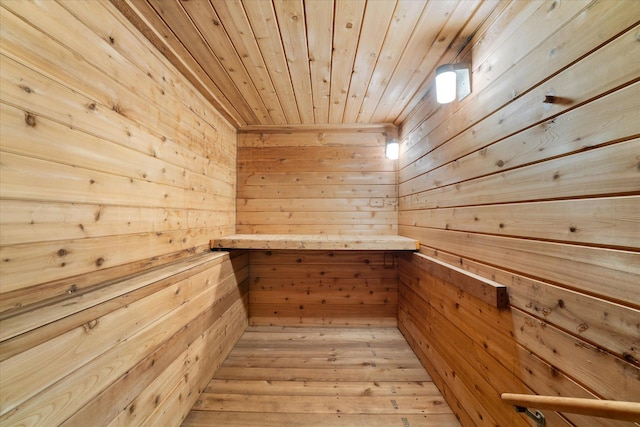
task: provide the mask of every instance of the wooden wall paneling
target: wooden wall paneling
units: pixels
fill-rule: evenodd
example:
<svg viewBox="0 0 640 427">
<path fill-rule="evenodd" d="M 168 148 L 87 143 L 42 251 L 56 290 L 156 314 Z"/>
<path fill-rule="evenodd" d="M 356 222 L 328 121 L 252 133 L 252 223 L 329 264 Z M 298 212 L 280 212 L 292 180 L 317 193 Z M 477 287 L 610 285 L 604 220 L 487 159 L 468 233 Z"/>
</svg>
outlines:
<svg viewBox="0 0 640 427">
<path fill-rule="evenodd" d="M 433 149 L 459 134 L 466 139 L 476 141 L 482 145 L 474 147 L 478 149 L 495 139 L 496 134 L 504 136 L 562 112 L 569 106 L 574 106 L 631 81 L 635 76 L 628 61 L 627 53 L 637 47 L 633 40 L 633 29 L 617 37 L 622 28 L 628 28 L 636 22 L 632 14 L 627 13 L 630 3 L 621 2 L 610 10 L 606 1 L 584 11 L 588 15 L 594 14 L 594 19 L 586 19 L 585 15 L 575 22 L 587 28 L 568 26 L 542 46 L 535 46 L 535 50 L 527 57 L 531 61 L 527 67 L 518 64 L 509 71 L 509 77 L 495 80 L 490 95 L 475 91 L 460 105 L 460 111 L 450 111 L 454 106 L 445 106 L 440 115 L 428 118 L 422 125 L 429 129 L 429 144 L 413 144 L 413 149 L 404 153 L 400 160 L 401 173 L 406 166 L 417 167 L 411 164 Z M 610 42 L 596 55 L 589 55 L 581 61 L 574 62 L 585 54 L 585 46 L 581 43 L 574 47 L 575 31 L 585 31 L 585 37 L 598 37 L 593 43 Z M 560 42 L 559 35 L 565 38 L 563 55 L 553 55 L 563 59 L 558 68 L 536 67 L 535 64 L 546 63 L 548 55 Z M 552 92 L 570 102 L 549 106 L 542 103 L 544 96 Z M 515 92 L 510 86 L 515 82 L 527 81 L 535 85 Z M 508 93 L 510 98 L 485 110 L 488 104 L 499 98 L 499 93 Z M 597 86 L 586 83 L 593 75 L 599 75 Z M 564 71 L 541 84 L 537 84 L 555 71 Z M 617 73 L 608 66 L 628 68 Z M 625 65 L 613 66 L 610 62 L 618 60 Z M 474 126 L 472 135 L 469 126 L 480 120 L 479 126 Z M 472 147 L 468 141 L 461 149 L 468 150 Z M 506 109 L 499 109 L 501 105 L 513 99 L 512 103 L 505 105 Z M 594 24 L 600 30 L 596 33 L 592 32 Z M 522 93 L 520 97 L 514 98 L 513 93 Z M 599 17 L 605 17 L 609 21 L 601 22 Z M 461 157 L 470 150 L 455 156 Z M 451 144 L 446 144 L 447 149 L 452 149 Z M 424 169 L 421 164 L 422 173 L 431 168 Z M 532 76 L 540 80 L 531 81 Z M 479 108 L 483 110 L 466 112 Z M 571 2 L 573 6 L 579 3 Z"/>
<path fill-rule="evenodd" d="M 370 122 L 380 99 L 387 84 L 390 80 L 394 72 L 396 63 L 403 53 L 406 44 L 418 21 L 427 3 L 419 2 L 397 2 L 393 17 L 387 29 L 387 34 L 392 34 L 395 36 L 386 38 L 378 55 L 378 60 L 370 80 L 366 94 L 357 116 L 357 122 Z"/>
<path fill-rule="evenodd" d="M 173 378 L 168 387 L 178 392 L 166 407 L 184 417 L 205 382 L 247 325 L 248 284 L 238 285 L 248 274 L 248 254 L 208 253 L 209 238 L 235 230 L 236 129 L 108 2 L 63 2 L 3 3 L 0 9 L 2 44 L 0 51 L 2 66 L 0 112 L 3 124 L 1 129 L 0 248 L 3 262 L 0 313 L 2 390 L 0 423 L 34 425 L 108 425 L 128 405 L 157 378 Z M 181 421 L 156 412 L 155 424 L 176 425 Z M 191 366 L 177 367 L 191 344 Z M 204 357 L 198 347 L 204 338 L 214 351 Z M 175 382 L 184 373 L 192 375 L 191 381 Z M 155 406 L 140 411 L 149 415 Z M 156 396 L 144 402 L 156 404 Z"/>
<path fill-rule="evenodd" d="M 263 99 L 270 101 L 266 104 L 272 106 L 275 100 L 274 91 L 269 88 L 271 84 L 268 74 L 262 71 L 263 67 L 257 67 L 258 73 L 249 74 L 247 69 L 254 65 L 246 52 L 237 52 L 236 48 L 213 7 L 209 2 L 175 3 L 176 9 L 164 4 L 157 5 L 163 9 L 167 9 L 163 13 L 170 15 L 180 13 L 186 14 L 191 25 L 195 26 L 197 33 L 207 45 L 207 56 L 210 49 L 216 57 L 220 59 L 220 66 L 224 68 L 242 96 L 243 100 L 247 101 L 253 106 L 254 112 L 260 119 L 260 123 L 267 124 L 276 123 L 283 118 L 283 114 L 273 107 L 267 108 Z M 185 45 L 191 46 L 197 41 L 191 41 L 190 32 L 184 32 Z M 211 63 L 203 56 L 200 60 L 201 63 Z"/>
<path fill-rule="evenodd" d="M 445 52 L 437 62 L 441 63 L 449 63 L 460 61 L 462 57 L 467 57 L 474 46 L 473 42 L 476 37 L 483 34 L 490 27 L 494 19 L 512 2 L 502 2 L 498 0 L 485 0 L 480 3 L 475 11 L 469 19 L 450 42 Z M 416 117 L 426 117 L 439 112 L 442 106 L 434 106 L 432 101 L 434 97 L 434 86 L 435 68 L 431 73 L 423 80 L 418 91 L 423 94 L 422 98 L 414 96 L 406 105 L 393 107 L 393 112 L 399 111 L 398 115 L 389 119 L 396 125 L 411 129 L 420 124 L 420 120 L 416 121 Z"/>
<path fill-rule="evenodd" d="M 246 13 L 240 1 L 232 2 L 212 2 L 211 6 L 220 19 L 218 22 L 231 26 L 231 30 L 226 32 L 239 56 L 255 81 L 256 87 L 268 106 L 268 110 L 275 123 L 281 123 L 286 121 L 284 109 L 279 100 L 270 75 L 268 71 L 268 65 L 264 61 L 259 45 Z"/>
<path fill-rule="evenodd" d="M 284 49 L 278 27 L 278 21 L 276 17 L 274 8 L 271 2 L 252 2 L 248 3 L 244 0 L 242 5 L 251 25 L 275 89 L 280 99 L 280 103 L 287 118 L 287 123 L 294 124 L 302 123 L 296 102 L 295 92 L 290 79 L 281 75 L 288 67 Z"/>
<path fill-rule="evenodd" d="M 455 286 L 433 279 L 421 272 L 421 279 L 426 278 L 429 284 L 422 293 L 427 300 L 421 300 L 411 289 L 420 290 L 414 286 L 406 289 L 406 283 L 411 283 L 414 279 L 407 280 L 406 270 L 402 270 L 401 295 L 399 305 L 399 311 L 401 318 L 401 329 L 406 329 L 412 322 L 411 317 L 421 318 L 421 313 L 432 313 L 437 317 L 421 320 L 419 324 L 439 325 L 430 334 L 419 332 L 413 327 L 409 326 L 413 331 L 408 338 L 411 342 L 417 339 L 423 342 L 421 347 L 427 349 L 436 362 L 443 357 L 440 353 L 444 352 L 448 354 L 440 363 L 451 363 L 456 360 L 443 348 L 456 348 L 460 346 L 459 342 L 470 339 L 474 342 L 473 347 L 485 349 L 475 352 L 472 358 L 465 359 L 477 367 L 466 375 L 478 372 L 499 390 L 521 388 L 525 394 L 531 393 L 529 387 L 535 388 L 540 394 L 580 396 L 593 399 L 599 397 L 575 382 L 556 366 L 548 364 L 537 357 L 531 351 L 513 343 L 511 336 L 515 327 L 509 320 L 510 314 L 506 312 L 494 312 L 482 302 L 459 292 Z M 546 413 L 548 425 L 585 425 L 622 426 L 627 424 L 621 421 L 592 418 L 574 414 L 564 414 L 570 422 L 554 413 Z M 485 407 L 493 412 L 501 412 L 511 408 L 501 403 L 498 397 L 494 395 L 492 404 L 473 403 L 477 398 L 464 399 L 466 410 L 472 407 L 471 415 Z M 468 338 L 458 337 L 454 344 L 440 343 L 433 336 L 456 336 L 458 327 L 464 328 Z M 455 367 L 453 375 L 448 374 L 450 379 L 462 378 L 467 370 Z M 456 326 L 443 324 L 442 320 L 456 318 Z M 504 321 L 500 323 L 495 323 L 501 316 Z M 421 304 L 416 305 L 414 301 L 422 301 Z M 429 300 L 429 305 L 425 308 L 425 302 Z M 508 371 L 500 374 L 504 368 Z M 484 400 L 488 397 L 483 393 Z M 402 295 L 409 292 L 408 296 Z"/>
<path fill-rule="evenodd" d="M 525 274 L 581 292 L 592 294 L 637 308 L 639 299 L 637 285 L 639 255 L 637 251 L 629 251 L 617 250 L 504 237 L 429 229 L 411 229 L 400 226 L 400 234 L 424 242 L 428 242 L 439 249 L 490 264 L 508 265 L 510 270 Z M 611 281 L 616 281 L 617 287 L 610 286 Z"/>
<path fill-rule="evenodd" d="M 331 75 L 332 65 L 334 6 L 333 2 L 306 2 L 305 11 L 310 65 L 310 77 L 312 82 L 314 119 L 316 123 L 330 123 L 329 118 L 332 79 Z"/>
<path fill-rule="evenodd" d="M 602 358 L 602 371 L 619 369 L 620 359 L 605 352 L 600 355 L 560 356 L 556 359 L 545 363 L 530 355 L 525 358 L 521 355 L 531 350 L 531 346 L 526 346 L 522 340 L 515 344 L 512 337 L 520 334 L 521 321 L 513 321 L 513 315 L 507 311 L 497 311 L 465 293 L 459 292 L 456 287 L 431 276 L 419 267 L 414 267 L 403 262 L 400 267 L 402 286 L 407 286 L 427 301 L 432 308 L 441 313 L 443 319 L 457 319 L 456 327 L 472 338 L 476 345 L 484 349 L 470 358 L 468 363 L 477 365 L 475 369 L 492 382 L 498 391 L 516 387 L 547 388 L 539 393 L 555 395 L 567 390 L 573 395 L 589 398 L 607 398 L 603 379 L 591 381 L 599 387 L 585 386 L 581 375 L 580 386 L 576 386 L 571 380 L 561 388 L 557 385 L 549 386 L 547 382 L 560 375 L 570 378 L 576 377 L 573 373 L 577 369 L 585 369 L 595 359 Z M 560 348 L 571 348 L 573 344 L 568 336 L 561 333 L 553 339 L 549 337 L 542 338 L 543 333 L 539 333 L 539 338 L 552 345 L 560 352 Z M 628 371 L 626 376 L 631 379 L 631 387 L 637 387 L 637 381 L 632 380 L 637 377 L 637 365 L 622 363 Z M 505 366 L 509 373 L 518 377 L 509 379 L 509 374 L 498 375 L 499 368 L 490 368 L 496 361 Z M 566 414 L 577 425 L 589 424 L 589 418 Z M 622 423 L 614 421 L 600 420 L 604 425 L 617 425 Z M 545 322 L 529 318 L 530 325 Z M 441 326 L 438 330 L 451 329 L 451 327 Z M 582 344 L 575 344 L 581 348 L 589 348 Z M 614 399 L 625 400 L 620 397 L 607 397 Z M 452 335 L 449 330 L 444 336 Z M 429 338 L 435 343 L 437 338 Z M 594 377 L 600 374 L 587 374 Z M 514 353 L 513 346 L 518 347 Z"/>
<path fill-rule="evenodd" d="M 213 317 L 211 313 L 204 319 L 208 322 L 222 314 L 234 300 L 238 300 L 236 274 L 229 266 L 228 258 L 225 267 L 227 273 L 223 277 L 214 269 L 206 269 L 168 287 L 155 288 L 154 292 L 128 304 L 129 300 L 124 296 L 106 302 L 106 307 L 97 306 L 91 313 L 98 316 L 59 335 L 2 362 L 3 402 L 2 422 L 16 422 L 20 419 L 28 419 L 35 414 L 40 414 L 39 422 L 57 425 L 86 405 L 95 408 L 100 399 L 96 399 L 114 379 L 124 374 L 124 379 L 138 371 L 130 368 L 140 364 L 147 370 L 146 357 L 152 357 L 152 367 L 157 359 L 169 365 L 173 358 L 167 359 L 153 352 L 162 347 L 164 342 L 173 340 L 174 333 L 181 331 L 183 319 L 185 325 L 195 321 L 199 314 L 215 309 L 220 312 Z M 54 364 L 51 359 L 52 351 L 63 352 L 65 356 L 56 358 Z M 143 371 L 142 383 L 154 379 Z M 33 370 L 33 366 L 42 366 L 44 362 L 48 369 Z M 53 412 L 48 408 L 52 401 L 58 402 Z M 190 343 L 184 343 L 182 348 L 176 344 L 175 349 L 178 353 Z M 86 319 L 87 313 L 80 310 L 76 315 Z M 221 304 L 227 295 L 231 296 L 229 303 Z M 74 399 L 64 398 L 73 390 Z M 106 408 L 101 408 L 112 412 L 115 407 Z M 218 256 L 206 256 L 215 261 Z M 110 323 L 117 323 L 118 327 L 110 327 Z M 92 417 L 96 417 L 96 412 L 89 411 Z M 32 334 L 41 334 L 37 328 Z M 61 320 L 68 322 L 71 318 L 67 317 Z M 74 348 L 74 352 L 68 352 L 69 347 Z M 97 374 L 109 371 L 109 375 Z M 30 368 L 20 367 L 26 363 Z M 104 313 L 104 308 L 113 310 Z M 87 341 L 87 334 L 93 337 Z M 239 328 L 243 330 L 241 322 Z"/>
<path fill-rule="evenodd" d="M 259 134 L 252 132 L 239 134 L 238 165 L 237 233 L 284 234 L 394 234 L 397 221 L 396 208 L 397 194 L 395 162 L 384 158 L 384 146 L 389 130 L 383 127 L 369 129 L 365 127 L 354 132 L 337 129 L 327 132 L 311 128 L 292 133 L 284 130 L 275 130 Z"/>
<path fill-rule="evenodd" d="M 167 58 L 170 63 L 205 97 L 221 116 L 234 126 L 246 125 L 248 117 L 255 121 L 255 117 L 246 104 L 234 106 L 201 66 L 183 45 L 173 38 L 166 36 L 172 32 L 165 22 L 159 18 L 149 3 L 138 0 L 110 0 L 111 4 L 118 10 L 113 15 L 126 26 L 137 29 L 136 34 L 140 34 L 142 38 L 150 42 L 159 53 Z M 144 45 L 147 41 L 142 41 L 138 45 Z"/>
<path fill-rule="evenodd" d="M 362 326 L 366 325 L 395 326 L 397 301 L 397 278 L 396 259 L 393 253 L 359 251 L 295 251 L 280 250 L 276 251 L 251 251 L 250 319 L 251 325 L 289 325 L 293 324 L 337 326 L 341 325 Z"/>
<path fill-rule="evenodd" d="M 278 0 L 273 3 L 280 32 L 281 39 L 288 67 L 289 76 L 294 92 L 300 120 L 302 124 L 314 123 L 314 112 L 310 108 L 313 104 L 308 55 L 306 28 L 304 5 L 301 1 L 288 1 Z"/>
<path fill-rule="evenodd" d="M 351 75 L 351 80 L 349 85 L 342 119 L 343 123 L 356 123 L 358 114 L 367 94 L 367 88 L 377 62 L 386 35 L 386 30 L 389 26 L 394 15 L 396 2 L 368 2 L 365 8 L 360 32 L 360 36 Z M 383 27 L 385 31 L 381 31 Z"/>
<path fill-rule="evenodd" d="M 193 276 L 186 283 L 176 284 L 159 291 L 145 298 L 71 330 L 39 345 L 23 351 L 20 354 L 3 361 L 1 367 L 4 373 L 1 380 L 2 388 L 15 391 L 3 393 L 2 400 L 3 414 L 14 408 L 17 403 L 30 398 L 92 359 L 156 321 L 167 312 L 175 309 L 202 292 L 207 283 L 201 279 L 209 273 L 205 271 L 199 276 Z M 101 327 L 92 332 L 100 334 L 100 343 L 85 339 L 86 327 L 93 331 L 97 326 Z M 144 311 L 146 315 L 144 321 L 130 314 Z M 46 370 L 33 370 L 28 367 L 41 366 L 43 362 L 48 366 Z M 59 365 L 52 364 L 50 357 L 64 362 Z M 19 383 L 26 387 L 20 394 Z M 42 354 L 47 354 L 47 360 L 42 360 Z M 69 353 L 68 348 L 73 348 L 75 352 Z"/>
<path fill-rule="evenodd" d="M 54 3 L 46 6 L 47 18 L 37 18 L 36 23 L 51 35 L 59 43 L 36 43 L 24 45 L 25 40 L 17 34 L 11 36 L 14 44 L 21 44 L 15 48 L 11 49 L 12 55 L 22 58 L 34 65 L 34 60 L 24 53 L 34 51 L 43 59 L 57 65 L 59 72 L 54 75 L 63 85 L 82 88 L 82 92 L 99 103 L 139 123 L 148 124 L 150 129 L 156 129 L 165 134 L 177 131 L 183 136 L 183 143 L 192 151 L 204 155 L 209 148 L 201 143 L 203 138 L 214 141 L 218 138 L 218 130 L 193 113 L 178 121 L 170 113 L 181 107 L 181 99 L 174 96 L 174 92 L 167 83 L 158 83 L 153 81 L 144 70 L 146 66 L 141 70 L 119 51 L 114 49 L 115 39 L 111 36 L 103 38 L 92 32 L 88 33 L 89 40 L 81 42 L 61 30 L 60 22 L 77 22 L 75 17 Z M 109 86 L 109 96 L 105 96 L 105 90 L 81 83 L 82 79 L 103 78 L 105 71 L 113 80 L 113 86 Z M 64 58 L 75 52 L 86 58 L 87 62 L 78 64 L 74 67 L 68 67 L 74 61 Z M 202 102 L 198 95 L 189 92 L 189 98 L 194 104 L 194 111 L 202 110 L 199 106 Z M 44 63 L 38 68 L 48 74 L 52 66 Z M 136 80 L 119 78 L 123 75 L 138 76 Z M 140 97 L 149 99 L 152 103 L 140 103 Z M 14 6 L 16 13 L 26 13 L 23 9 Z M 118 40 L 118 44 L 128 45 L 126 40 Z M 160 100 L 159 107 L 151 107 L 153 103 Z M 164 114 L 151 114 L 153 108 Z M 104 68 L 100 69 L 90 64 L 100 64 Z M 33 30 L 22 30 L 32 35 Z M 77 8 L 76 14 L 80 14 L 81 8 Z M 99 48 L 88 49 L 88 45 Z M 52 53 L 63 51 L 56 56 Z M 83 14 L 79 19 L 86 19 Z M 141 95 L 134 96 L 137 91 Z M 134 85 L 134 80 L 140 83 Z"/>
<path fill-rule="evenodd" d="M 462 377 L 455 374 L 456 370 L 450 366 L 450 362 L 433 347 L 424 336 L 427 334 L 431 335 L 428 329 L 428 325 L 421 311 L 407 310 L 408 303 L 402 300 L 406 297 L 401 294 L 399 308 L 399 327 L 431 376 L 438 385 L 439 382 L 439 389 L 443 390 L 442 383 L 450 390 L 454 400 L 450 405 L 461 422 L 467 422 L 467 425 L 494 426 L 498 424 L 483 405 L 477 401 L 477 395 L 463 383 Z M 452 398 L 448 394 L 442 393 L 449 402 Z"/>
<path fill-rule="evenodd" d="M 634 155 L 640 146 L 640 138 L 623 142 L 520 168 L 471 180 L 453 185 L 444 186 L 407 196 L 401 196 L 399 201 L 401 209 L 405 206 L 415 209 L 477 205 L 511 202 L 520 202 L 584 197 L 586 192 L 594 196 L 624 195 L 637 193 L 640 188 L 638 181 L 638 171 L 634 169 Z M 602 162 L 601 158 L 607 158 L 608 162 Z"/>
<path fill-rule="evenodd" d="M 491 278 L 500 283 L 508 283 L 510 302 L 513 307 L 558 326 L 566 331 L 571 331 L 589 342 L 598 344 L 620 357 L 630 361 L 639 360 L 638 347 L 640 327 L 634 320 L 640 315 L 637 309 L 618 304 L 613 304 L 609 301 L 559 287 L 455 255 L 440 251 L 429 249 L 428 254 L 445 262 L 456 264 L 473 273 Z M 491 326 L 508 332 L 512 322 L 496 322 Z"/>
<path fill-rule="evenodd" d="M 95 413 L 103 414 L 103 423 L 130 425 L 132 421 L 146 416 L 157 407 L 154 387 L 165 378 L 172 375 L 172 369 L 168 367 L 174 360 L 182 360 L 178 353 L 185 348 L 188 356 L 193 356 L 194 352 L 188 348 L 199 340 L 208 340 L 208 349 L 205 355 L 201 355 L 194 359 L 204 359 L 215 356 L 211 369 L 215 370 L 224 359 L 226 354 L 223 350 L 228 346 L 234 334 L 221 329 L 237 329 L 236 333 L 241 333 L 247 325 L 248 313 L 247 302 L 248 282 L 245 280 L 234 290 L 221 297 L 205 311 L 198 315 L 181 330 L 143 359 L 115 382 L 105 389 L 61 425 L 77 425 L 95 422 Z M 146 399 L 153 394 L 153 406 L 140 406 L 138 402 Z M 246 277 L 246 271 L 239 270 L 239 278 Z M 192 406 L 185 404 L 182 410 L 188 410 Z M 195 380 L 204 380 L 213 374 L 209 374 L 206 378 L 196 378 Z M 238 307 L 239 297 L 242 297 L 242 304 Z M 218 348 L 220 351 L 211 351 Z"/>
<path fill-rule="evenodd" d="M 450 44 L 459 30 L 473 13 L 480 2 L 474 2 L 438 1 L 427 4 L 416 24 L 414 32 L 407 44 L 403 46 L 403 52 L 397 63 L 393 75 L 380 95 L 379 100 L 370 120 L 374 122 L 393 122 L 394 114 L 389 114 L 393 105 L 398 105 L 412 96 L 417 88 L 422 82 L 422 78 L 412 81 L 412 77 L 416 76 L 419 69 L 428 69 L 436 64 L 437 60 Z M 433 23 L 434 17 L 439 17 L 438 22 L 439 26 Z M 427 57 L 431 58 L 428 63 L 424 63 Z"/>
<path fill-rule="evenodd" d="M 157 21 L 158 17 L 169 26 L 168 33 L 172 35 L 168 37 L 169 43 L 177 43 L 172 40 L 175 36 L 182 37 L 189 41 L 186 45 L 189 53 L 194 58 L 195 62 L 204 68 L 205 72 L 218 88 L 222 87 L 230 104 L 239 107 L 246 104 L 242 101 L 244 97 L 253 98 L 257 96 L 254 85 L 238 84 L 225 68 L 211 53 L 213 48 L 207 40 L 199 33 L 194 33 L 188 30 L 195 25 L 180 4 L 172 2 L 150 2 L 151 10 L 145 7 L 139 8 L 140 2 L 132 2 L 133 6 L 144 14 L 144 19 Z M 270 123 L 270 118 L 264 106 L 260 105 L 252 109 L 246 108 L 246 112 L 243 117 L 246 122 Z M 235 90 L 228 91 L 228 87 Z M 182 56 L 186 55 L 182 51 Z"/>
<path fill-rule="evenodd" d="M 634 83 L 619 90 L 508 137 L 458 158 L 446 145 L 434 151 L 432 156 L 442 162 L 439 166 L 415 175 L 410 171 L 401 172 L 400 195 L 414 194 L 417 189 L 437 187 L 503 171 L 542 161 L 554 156 L 562 156 L 635 137 L 635 125 L 640 119 L 640 113 L 637 108 L 637 99 L 640 94 L 640 83 Z M 600 121 L 591 120 L 595 113 L 601 117 Z"/>
<path fill-rule="evenodd" d="M 330 98 L 329 111 L 329 123 L 342 123 L 350 86 L 352 73 L 355 66 L 354 61 L 359 43 L 365 8 L 365 1 L 361 0 L 338 0 L 335 5 L 334 34 L 332 46 Z"/>
<path fill-rule="evenodd" d="M 422 210 L 416 213 L 399 212 L 399 221 L 400 225 L 409 225 L 447 230 L 472 232 L 506 236 L 550 240 L 560 242 L 588 244 L 596 246 L 624 249 L 631 248 L 640 240 L 640 221 L 636 214 L 640 209 L 640 198 L 636 196 L 624 196 L 587 199 L 564 200 L 509 204 L 486 205 L 478 206 Z"/>
<path fill-rule="evenodd" d="M 224 315 L 219 318 L 189 349 L 191 356 L 187 362 L 177 366 L 178 374 L 167 380 L 169 387 L 165 388 L 161 381 L 152 384 L 133 402 L 122 412 L 125 421 L 116 423 L 110 423 L 109 427 L 120 425 L 126 426 L 131 424 L 130 411 L 133 407 L 139 416 L 142 408 L 147 408 L 148 416 L 139 424 L 145 426 L 155 426 L 159 424 L 178 425 L 184 420 L 214 373 L 222 364 L 244 331 L 246 324 L 245 302 L 237 300 Z"/>
</svg>

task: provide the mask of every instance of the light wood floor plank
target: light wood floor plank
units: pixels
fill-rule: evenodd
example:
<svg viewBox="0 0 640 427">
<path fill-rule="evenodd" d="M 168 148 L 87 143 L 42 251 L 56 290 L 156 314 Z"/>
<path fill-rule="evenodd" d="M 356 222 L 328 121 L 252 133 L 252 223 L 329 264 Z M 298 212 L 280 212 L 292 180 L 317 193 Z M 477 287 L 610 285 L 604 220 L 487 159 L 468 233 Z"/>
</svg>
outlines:
<svg viewBox="0 0 640 427">
<path fill-rule="evenodd" d="M 183 427 L 238 426 L 248 427 L 291 426 L 397 426 L 402 427 L 423 426 L 458 427 L 460 424 L 397 328 L 345 328 L 277 327 L 256 326 L 249 327 L 208 385 L 183 423 Z"/>
</svg>

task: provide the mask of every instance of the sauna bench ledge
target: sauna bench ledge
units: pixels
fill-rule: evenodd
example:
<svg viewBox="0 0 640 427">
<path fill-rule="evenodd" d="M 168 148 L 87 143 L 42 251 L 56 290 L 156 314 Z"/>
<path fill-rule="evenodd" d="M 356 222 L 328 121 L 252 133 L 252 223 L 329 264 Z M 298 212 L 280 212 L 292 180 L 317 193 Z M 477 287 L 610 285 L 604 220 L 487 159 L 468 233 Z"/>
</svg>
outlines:
<svg viewBox="0 0 640 427">
<path fill-rule="evenodd" d="M 397 251 L 415 251 L 419 249 L 419 241 L 402 236 L 392 235 L 337 235 L 315 234 L 311 235 L 283 234 L 236 234 L 219 237 L 210 241 L 211 250 L 218 249 L 268 249 L 272 250 L 279 249 L 314 250 L 374 250 Z"/>
</svg>

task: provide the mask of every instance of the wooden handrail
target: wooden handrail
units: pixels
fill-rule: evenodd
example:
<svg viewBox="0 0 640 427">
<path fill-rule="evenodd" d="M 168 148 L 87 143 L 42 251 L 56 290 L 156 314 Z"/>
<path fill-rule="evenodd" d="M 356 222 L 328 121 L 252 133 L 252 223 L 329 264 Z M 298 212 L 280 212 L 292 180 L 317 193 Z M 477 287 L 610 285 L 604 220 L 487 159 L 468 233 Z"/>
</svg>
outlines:
<svg viewBox="0 0 640 427">
<path fill-rule="evenodd" d="M 530 407 L 538 409 L 547 409 L 559 412 L 565 412 L 581 414 L 591 416 L 630 421 L 640 422 L 640 402 L 632 402 L 605 400 L 551 396 L 529 395 L 523 394 L 503 393 L 501 396 L 503 401 L 515 406 L 526 407 Z"/>
</svg>

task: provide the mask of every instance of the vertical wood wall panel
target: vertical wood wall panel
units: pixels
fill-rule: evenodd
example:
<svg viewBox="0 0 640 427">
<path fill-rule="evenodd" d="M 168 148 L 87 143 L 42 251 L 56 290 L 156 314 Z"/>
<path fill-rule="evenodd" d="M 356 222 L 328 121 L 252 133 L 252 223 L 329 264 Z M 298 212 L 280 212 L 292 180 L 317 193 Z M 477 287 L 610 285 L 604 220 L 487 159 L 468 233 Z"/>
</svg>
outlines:
<svg viewBox="0 0 640 427">
<path fill-rule="evenodd" d="M 510 309 L 500 311 L 462 292 L 454 284 L 429 275 L 412 257 L 401 257 L 398 307 L 399 326 L 465 425 L 528 425 L 526 420 L 500 401 L 500 393 L 509 392 L 625 400 L 636 400 L 640 393 L 640 317 L 639 172 L 640 98 L 638 92 L 640 61 L 640 4 L 631 1 L 543 2 L 524 7 L 517 2 L 496 11 L 471 42 L 468 58 L 473 66 L 473 92 L 466 100 L 439 107 L 429 95 L 403 122 L 399 177 L 399 234 L 421 240 L 421 252 L 508 286 Z M 624 422 L 544 411 L 549 425 L 629 425 Z M 556 103 L 542 103 L 546 95 L 554 95 Z M 509 40 L 502 34 L 517 34 Z"/>
<path fill-rule="evenodd" d="M 0 117 L 0 332 L 0 424 L 5 425 L 51 426 L 60 425 L 179 425 L 195 400 L 248 324 L 248 253 L 208 253 L 210 238 L 235 232 L 236 131 L 150 43 L 109 2 L 4 2 L 0 4 Z"/>
</svg>

